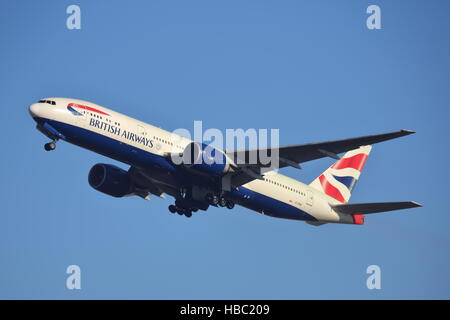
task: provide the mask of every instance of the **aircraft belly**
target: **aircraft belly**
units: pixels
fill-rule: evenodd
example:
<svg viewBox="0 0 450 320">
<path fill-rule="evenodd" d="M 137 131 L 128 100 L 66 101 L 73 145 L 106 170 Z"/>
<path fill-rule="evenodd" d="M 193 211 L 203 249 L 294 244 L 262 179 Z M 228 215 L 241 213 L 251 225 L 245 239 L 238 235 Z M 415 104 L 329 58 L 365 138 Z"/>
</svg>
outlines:
<svg viewBox="0 0 450 320">
<path fill-rule="evenodd" d="M 269 216 L 288 219 L 301 220 L 307 220 L 314 221 L 317 219 L 305 212 L 289 204 L 271 197 L 244 187 L 240 187 L 233 191 L 232 190 L 232 195 L 236 203 L 247 208 Z"/>
</svg>

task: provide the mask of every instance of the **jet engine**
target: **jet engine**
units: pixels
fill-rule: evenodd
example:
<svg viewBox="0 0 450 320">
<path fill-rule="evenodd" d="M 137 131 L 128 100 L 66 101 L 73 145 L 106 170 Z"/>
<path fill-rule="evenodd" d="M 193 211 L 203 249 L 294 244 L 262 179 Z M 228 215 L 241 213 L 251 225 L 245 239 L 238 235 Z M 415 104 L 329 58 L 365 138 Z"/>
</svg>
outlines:
<svg viewBox="0 0 450 320">
<path fill-rule="evenodd" d="M 128 173 L 124 170 L 114 165 L 106 164 L 99 163 L 94 165 L 89 172 L 88 179 L 90 186 L 96 190 L 111 196 L 118 198 L 133 194 L 133 185 Z"/>
<path fill-rule="evenodd" d="M 220 150 L 215 148 L 210 145 L 202 144 L 196 142 L 192 142 L 186 146 L 182 154 L 182 163 L 186 168 L 202 173 L 207 174 L 211 174 L 217 176 L 233 171 L 232 167 L 233 163 L 231 159 L 224 153 Z"/>
</svg>

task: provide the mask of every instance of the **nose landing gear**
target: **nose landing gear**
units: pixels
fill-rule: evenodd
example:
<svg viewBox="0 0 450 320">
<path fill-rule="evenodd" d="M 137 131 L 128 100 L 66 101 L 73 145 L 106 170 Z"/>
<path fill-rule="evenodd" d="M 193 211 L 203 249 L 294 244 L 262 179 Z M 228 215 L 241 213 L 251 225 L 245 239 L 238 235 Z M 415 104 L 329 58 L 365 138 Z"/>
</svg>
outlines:
<svg viewBox="0 0 450 320">
<path fill-rule="evenodd" d="M 44 149 L 47 151 L 51 151 L 55 149 L 56 147 L 56 142 L 54 141 L 47 143 L 44 145 Z"/>
</svg>

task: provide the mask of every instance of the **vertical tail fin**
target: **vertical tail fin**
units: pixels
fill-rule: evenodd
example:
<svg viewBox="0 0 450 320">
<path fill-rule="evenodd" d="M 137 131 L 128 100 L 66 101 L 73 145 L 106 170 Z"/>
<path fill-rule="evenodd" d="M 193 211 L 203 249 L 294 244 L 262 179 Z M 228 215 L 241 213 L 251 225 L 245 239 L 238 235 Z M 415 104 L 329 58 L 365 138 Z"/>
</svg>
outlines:
<svg viewBox="0 0 450 320">
<path fill-rule="evenodd" d="M 359 177 L 370 152 L 372 147 L 370 146 L 363 146 L 357 149 L 352 150 L 346 153 L 341 159 L 336 162 L 312 182 L 310 186 L 322 192 L 343 203 L 347 203 L 350 199 L 351 193 Z"/>
</svg>

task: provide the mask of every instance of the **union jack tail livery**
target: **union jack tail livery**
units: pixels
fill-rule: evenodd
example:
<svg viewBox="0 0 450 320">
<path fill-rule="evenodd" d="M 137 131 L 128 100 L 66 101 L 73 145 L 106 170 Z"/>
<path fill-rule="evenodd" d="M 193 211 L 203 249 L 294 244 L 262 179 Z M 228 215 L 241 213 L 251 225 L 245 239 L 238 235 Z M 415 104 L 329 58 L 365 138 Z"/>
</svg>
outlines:
<svg viewBox="0 0 450 320">
<path fill-rule="evenodd" d="M 350 200 L 351 193 L 363 169 L 372 147 L 368 145 L 347 152 L 341 159 L 336 162 L 310 184 L 310 186 L 326 194 L 342 203 L 346 203 Z"/>
</svg>

